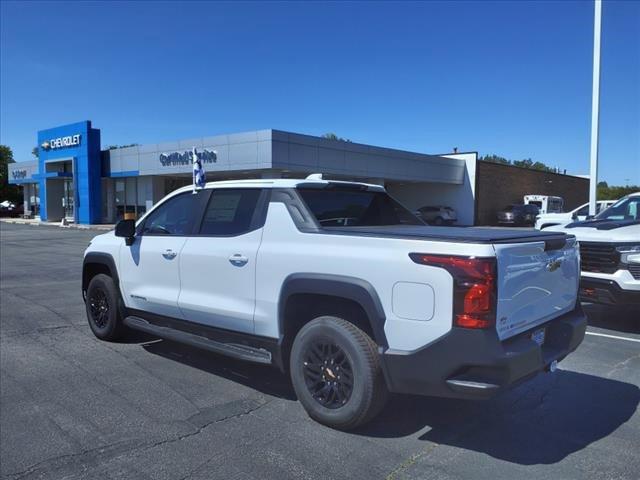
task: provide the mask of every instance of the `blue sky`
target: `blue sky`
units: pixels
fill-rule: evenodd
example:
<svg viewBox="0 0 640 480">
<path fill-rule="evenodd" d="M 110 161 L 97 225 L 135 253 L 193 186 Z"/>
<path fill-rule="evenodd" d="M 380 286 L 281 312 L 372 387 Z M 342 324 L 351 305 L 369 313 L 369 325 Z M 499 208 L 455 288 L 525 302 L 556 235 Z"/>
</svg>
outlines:
<svg viewBox="0 0 640 480">
<path fill-rule="evenodd" d="M 593 3 L 589 1 L 543 2 L 431 2 L 279 3 L 135 2 L 79 3 L 1 2 L 0 113 L 0 142 L 12 146 L 16 160 L 30 160 L 37 130 L 87 119 L 102 130 L 102 145 L 155 142 L 265 128 L 276 128 L 317 135 L 331 131 L 354 141 L 430 153 L 450 152 L 453 148 L 520 159 L 530 157 L 575 174 L 588 174 L 591 103 Z M 603 7 L 600 178 L 613 184 L 640 183 L 640 1 L 606 1 Z"/>
</svg>

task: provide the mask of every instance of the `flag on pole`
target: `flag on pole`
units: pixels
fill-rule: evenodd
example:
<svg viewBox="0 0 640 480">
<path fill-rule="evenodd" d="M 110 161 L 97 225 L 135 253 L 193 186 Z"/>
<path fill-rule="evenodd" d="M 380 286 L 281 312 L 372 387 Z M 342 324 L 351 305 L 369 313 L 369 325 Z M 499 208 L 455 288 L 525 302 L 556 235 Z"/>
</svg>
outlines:
<svg viewBox="0 0 640 480">
<path fill-rule="evenodd" d="M 203 188 L 206 184 L 206 177 L 204 169 L 201 160 L 199 159 L 195 146 L 192 150 L 193 160 L 193 185 L 194 193 L 197 188 Z"/>
</svg>

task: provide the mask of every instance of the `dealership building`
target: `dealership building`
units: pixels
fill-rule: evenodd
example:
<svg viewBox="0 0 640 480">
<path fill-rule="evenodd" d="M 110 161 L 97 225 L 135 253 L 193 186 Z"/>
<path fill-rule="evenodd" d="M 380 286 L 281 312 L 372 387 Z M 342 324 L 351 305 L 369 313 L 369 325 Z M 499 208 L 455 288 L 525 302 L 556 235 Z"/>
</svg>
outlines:
<svg viewBox="0 0 640 480">
<path fill-rule="evenodd" d="M 312 173 L 323 173 L 326 178 L 362 181 L 384 185 L 392 195 L 412 209 L 427 205 L 447 205 L 457 210 L 459 225 L 475 225 L 484 214 L 483 223 L 491 223 L 478 198 L 486 198 L 492 205 L 522 202 L 523 194 L 564 195 L 566 207 L 576 206 L 587 199 L 588 179 L 511 167 L 492 169 L 485 179 L 476 177 L 485 162 L 478 162 L 476 152 L 431 155 L 269 129 L 101 150 L 100 129 L 93 128 L 90 120 L 38 131 L 38 160 L 9 164 L 9 183 L 23 186 L 25 210 L 43 221 L 58 222 L 64 219 L 81 224 L 113 223 L 127 216 L 139 217 L 168 193 L 192 182 L 192 150 L 195 146 L 209 181 L 245 178 L 300 178 Z M 501 193 L 492 184 L 509 186 L 508 198 L 500 198 Z M 477 195 L 478 186 L 486 184 L 488 191 Z M 513 186 L 520 183 L 528 190 L 520 192 Z"/>
</svg>

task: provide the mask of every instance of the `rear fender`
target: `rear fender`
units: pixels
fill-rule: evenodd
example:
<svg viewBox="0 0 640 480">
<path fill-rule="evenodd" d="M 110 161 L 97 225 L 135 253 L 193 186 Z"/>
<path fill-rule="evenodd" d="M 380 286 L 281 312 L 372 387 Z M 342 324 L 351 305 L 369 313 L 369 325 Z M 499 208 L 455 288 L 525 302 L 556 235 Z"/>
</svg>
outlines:
<svg viewBox="0 0 640 480">
<path fill-rule="evenodd" d="M 280 296 L 278 318 L 279 332 L 284 332 L 284 320 L 285 310 L 289 297 L 296 294 L 314 294 L 338 297 L 353 301 L 360 305 L 366 314 L 369 323 L 374 336 L 374 341 L 380 346 L 384 348 L 388 347 L 387 339 L 384 330 L 386 317 L 380 300 L 373 286 L 367 281 L 353 277 L 313 273 L 297 273 L 289 276 L 284 281 Z"/>
</svg>

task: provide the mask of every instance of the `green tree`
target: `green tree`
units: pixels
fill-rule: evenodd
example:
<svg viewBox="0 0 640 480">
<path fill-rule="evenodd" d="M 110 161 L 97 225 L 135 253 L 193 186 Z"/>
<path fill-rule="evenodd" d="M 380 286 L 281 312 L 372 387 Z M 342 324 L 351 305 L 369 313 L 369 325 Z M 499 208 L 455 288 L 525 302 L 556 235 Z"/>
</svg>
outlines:
<svg viewBox="0 0 640 480">
<path fill-rule="evenodd" d="M 11 148 L 5 145 L 0 145 L 0 201 L 8 200 L 15 203 L 20 201 L 20 193 L 17 185 L 9 185 L 8 165 L 15 162 Z"/>
<path fill-rule="evenodd" d="M 503 157 L 494 154 L 490 155 L 487 155 L 479 157 L 479 160 L 482 161 L 493 163 L 510 165 L 511 163 L 509 160 Z"/>
<path fill-rule="evenodd" d="M 555 172 L 555 169 L 547 166 L 547 165 L 541 162 L 537 161 L 534 162 L 531 158 L 527 158 L 529 159 L 517 160 L 513 161 L 512 163 L 514 166 L 531 169 L 535 170 L 551 172 Z"/>
<path fill-rule="evenodd" d="M 351 143 L 351 140 L 349 139 L 343 138 L 338 136 L 334 133 L 333 132 L 329 132 L 322 135 L 321 137 L 324 138 L 332 140 L 348 142 Z"/>
<path fill-rule="evenodd" d="M 530 158 L 525 159 L 521 160 L 510 160 L 498 155 L 493 154 L 479 157 L 479 160 L 494 163 L 517 166 L 518 167 L 550 172 L 554 172 L 557 171 L 553 168 L 548 166 L 542 162 L 534 161 Z"/>
<path fill-rule="evenodd" d="M 131 143 L 133 144 L 119 145 L 111 145 L 106 148 L 108 150 L 112 150 L 122 148 L 130 147 L 140 145 L 137 143 Z"/>
<path fill-rule="evenodd" d="M 625 186 L 609 186 L 607 182 L 602 181 L 597 183 L 597 200 L 616 200 L 625 196 L 631 193 L 640 191 L 640 186 L 635 185 Z"/>
</svg>

